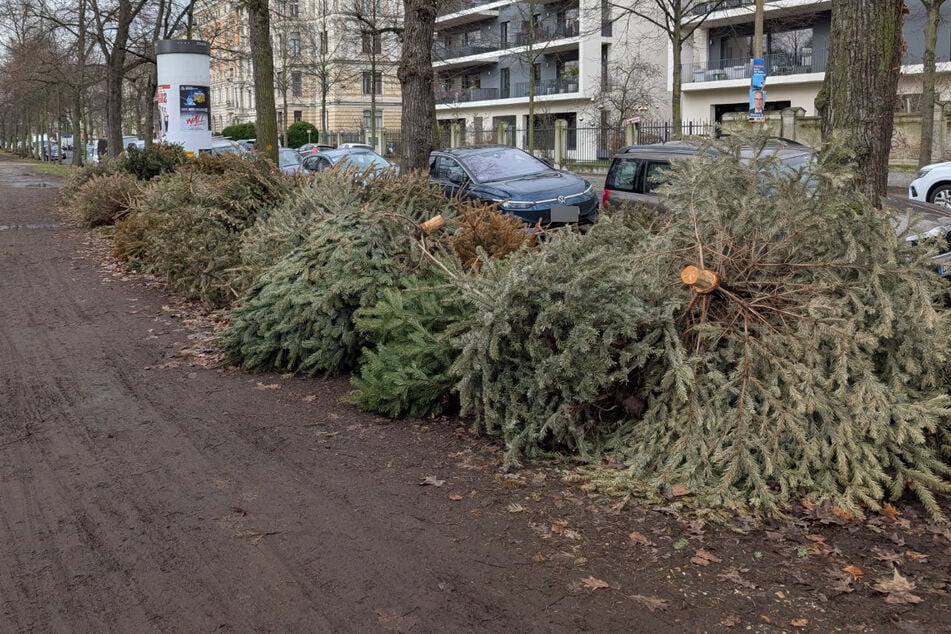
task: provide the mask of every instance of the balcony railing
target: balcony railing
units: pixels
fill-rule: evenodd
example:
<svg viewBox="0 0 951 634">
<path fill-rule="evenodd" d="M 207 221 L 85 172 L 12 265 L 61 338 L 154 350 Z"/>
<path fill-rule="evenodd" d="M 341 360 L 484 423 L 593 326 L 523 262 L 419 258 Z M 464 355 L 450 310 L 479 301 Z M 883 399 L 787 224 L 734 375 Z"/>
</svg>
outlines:
<svg viewBox="0 0 951 634">
<path fill-rule="evenodd" d="M 436 99 L 436 104 L 465 103 L 486 100 L 495 100 L 499 99 L 499 88 L 470 88 L 465 90 L 447 91 L 437 92 Z"/>
<path fill-rule="evenodd" d="M 571 93 L 577 93 L 579 90 L 579 82 L 577 78 L 561 78 L 559 79 L 552 79 L 535 82 L 534 92 L 535 96 L 549 95 Z M 527 97 L 529 94 L 529 82 L 519 82 L 514 85 L 514 89 L 511 96 L 516 98 Z"/>
<path fill-rule="evenodd" d="M 749 79 L 751 75 L 751 64 L 749 58 L 713 60 L 701 63 L 688 63 L 682 65 L 682 83 L 690 83 L 742 79 Z M 806 73 L 818 73 L 825 72 L 828 60 L 828 51 L 824 49 L 813 49 L 807 52 L 787 53 L 776 53 L 765 56 L 767 76 L 782 76 Z"/>
<path fill-rule="evenodd" d="M 448 46 L 443 42 L 435 42 L 433 49 L 433 60 L 438 61 L 444 61 L 457 58 L 493 52 L 523 46 L 527 46 L 530 40 L 528 33 L 519 33 L 511 36 L 508 40 L 500 42 L 487 40 L 455 46 Z M 555 27 L 545 28 L 539 27 L 534 30 L 534 37 L 530 39 L 535 43 L 541 43 L 561 39 L 575 38 L 579 36 L 579 25 L 577 21 L 567 21 Z"/>
<path fill-rule="evenodd" d="M 715 10 L 725 10 L 755 4 L 755 0 L 709 0 L 711 1 L 699 3 L 688 11 L 688 15 L 706 15 Z M 777 0 L 763 0 L 766 2 L 774 2 Z"/>
</svg>

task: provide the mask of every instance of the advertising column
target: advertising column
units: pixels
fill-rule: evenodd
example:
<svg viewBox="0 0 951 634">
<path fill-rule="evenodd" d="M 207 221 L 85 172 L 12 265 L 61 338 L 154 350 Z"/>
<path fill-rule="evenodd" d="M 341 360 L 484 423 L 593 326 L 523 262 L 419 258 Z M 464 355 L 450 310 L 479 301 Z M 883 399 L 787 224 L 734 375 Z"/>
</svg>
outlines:
<svg viewBox="0 0 951 634">
<path fill-rule="evenodd" d="M 207 42 L 195 40 L 161 40 L 156 42 L 157 76 L 158 83 L 157 98 L 161 128 L 160 141 L 180 145 L 188 152 L 194 154 L 211 149 L 210 100 L 210 47 Z"/>
</svg>

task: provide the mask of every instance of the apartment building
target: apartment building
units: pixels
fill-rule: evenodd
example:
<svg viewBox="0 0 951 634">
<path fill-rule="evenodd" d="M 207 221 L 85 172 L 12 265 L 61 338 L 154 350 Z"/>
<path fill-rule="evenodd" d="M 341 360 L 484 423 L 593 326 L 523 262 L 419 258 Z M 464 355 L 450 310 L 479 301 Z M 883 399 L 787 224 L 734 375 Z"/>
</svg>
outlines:
<svg viewBox="0 0 951 634">
<path fill-rule="evenodd" d="M 433 63 L 435 74 L 437 120 L 443 128 L 453 124 L 466 128 L 469 141 L 494 141 L 501 125 L 510 130 L 526 131 L 531 109 L 537 125 L 548 126 L 556 119 L 566 120 L 570 128 L 618 124 L 623 117 L 640 113 L 664 117 L 669 109 L 662 75 L 667 66 L 666 40 L 652 28 L 625 15 L 615 20 L 608 0 L 535 0 L 521 1 L 456 0 L 443 8 L 436 21 Z M 519 146 L 524 140 L 514 139 Z"/>
<path fill-rule="evenodd" d="M 719 9 L 710 14 L 684 50 L 682 72 L 682 103 L 684 120 L 720 120 L 725 112 L 748 112 L 754 21 L 754 0 L 729 0 Z M 766 112 L 792 107 L 803 109 L 808 116 L 817 114 L 814 101 L 824 79 L 830 44 L 831 0 L 765 0 L 763 49 L 767 75 Z M 908 1 L 909 14 L 905 16 L 904 36 L 907 49 L 899 88 L 900 108 L 914 113 L 919 108 L 925 23 L 925 12 L 920 2 Z M 939 76 L 937 84 L 940 99 L 951 100 L 951 5 L 944 5 L 936 54 Z M 685 20 L 696 19 L 697 15 L 709 13 L 709 3 L 700 3 Z"/>
<path fill-rule="evenodd" d="M 373 128 L 399 128 L 401 113 L 400 87 L 396 74 L 399 51 L 396 30 L 402 23 L 402 3 L 398 0 L 271 0 L 271 27 L 275 75 L 275 95 L 279 130 L 297 121 L 307 121 L 321 130 L 362 132 Z M 256 114 L 247 9 L 228 0 L 209 0 L 197 15 L 202 35 L 211 45 L 211 129 L 216 133 L 231 125 L 255 120 Z"/>
</svg>

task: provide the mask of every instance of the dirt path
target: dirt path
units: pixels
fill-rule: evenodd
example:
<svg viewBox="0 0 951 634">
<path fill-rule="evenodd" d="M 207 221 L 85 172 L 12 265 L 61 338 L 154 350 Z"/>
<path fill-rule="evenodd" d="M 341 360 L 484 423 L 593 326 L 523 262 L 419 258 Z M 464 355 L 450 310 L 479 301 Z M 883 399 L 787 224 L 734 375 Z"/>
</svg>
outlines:
<svg viewBox="0 0 951 634">
<path fill-rule="evenodd" d="M 26 164 L 0 161 L 0 632 L 209 632 L 478 632 L 868 631 L 944 631 L 948 619 L 949 535 L 917 516 L 914 526 L 890 527 L 906 549 L 926 557 L 916 577 L 922 604 L 887 605 L 868 585 L 893 564 L 871 562 L 877 531 L 831 525 L 811 560 L 801 551 L 816 544 L 786 525 L 779 537 L 715 528 L 667 509 L 609 509 L 559 481 L 552 469 L 527 470 L 512 479 L 498 475 L 498 451 L 453 420 L 389 422 L 338 403 L 349 387 L 345 381 L 311 381 L 276 375 L 253 376 L 203 362 L 205 335 L 188 313 L 157 289 L 103 266 L 87 245 L 88 237 L 64 227 L 49 210 L 57 195 L 56 183 L 31 174 Z M 865 566 L 870 583 L 834 592 L 828 571 L 851 561 Z M 700 550 L 714 555 L 706 563 L 694 561 Z M 906 557 L 904 575 L 921 560 Z"/>
</svg>

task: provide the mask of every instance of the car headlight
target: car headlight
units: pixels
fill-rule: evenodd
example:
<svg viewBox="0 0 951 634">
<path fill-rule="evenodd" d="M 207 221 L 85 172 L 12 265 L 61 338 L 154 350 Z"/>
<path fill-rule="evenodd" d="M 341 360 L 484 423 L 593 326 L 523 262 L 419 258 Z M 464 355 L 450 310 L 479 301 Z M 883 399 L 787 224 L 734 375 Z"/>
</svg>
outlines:
<svg viewBox="0 0 951 634">
<path fill-rule="evenodd" d="M 501 206 L 506 209 L 514 210 L 517 209 L 523 210 L 532 208 L 536 203 L 532 202 L 507 200 L 502 202 Z"/>
<path fill-rule="evenodd" d="M 914 180 L 916 180 L 923 177 L 932 170 L 930 169 L 932 168 L 921 168 L 915 175 L 913 179 Z"/>
</svg>

